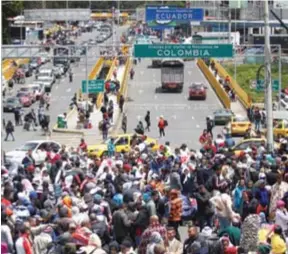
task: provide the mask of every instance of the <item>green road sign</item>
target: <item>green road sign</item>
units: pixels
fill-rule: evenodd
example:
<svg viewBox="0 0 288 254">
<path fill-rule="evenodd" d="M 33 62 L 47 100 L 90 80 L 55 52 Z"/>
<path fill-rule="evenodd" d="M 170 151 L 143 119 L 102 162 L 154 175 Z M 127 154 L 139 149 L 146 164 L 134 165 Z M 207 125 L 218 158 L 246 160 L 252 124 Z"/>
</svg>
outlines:
<svg viewBox="0 0 288 254">
<path fill-rule="evenodd" d="M 264 91 L 265 87 L 264 80 L 257 80 L 256 89 L 258 91 Z M 279 80 L 272 80 L 272 88 L 274 91 L 278 91 L 279 89 Z"/>
<path fill-rule="evenodd" d="M 200 58 L 214 57 L 219 58 L 229 58 L 233 57 L 233 48 L 232 44 L 219 44 L 215 45 L 209 44 L 154 44 L 150 45 L 144 44 L 134 44 L 134 56 L 141 58 Z"/>
<path fill-rule="evenodd" d="M 86 80 L 82 80 L 82 93 L 95 93 L 104 92 L 104 80 L 88 80 L 88 88 L 87 86 L 87 82 Z"/>
</svg>

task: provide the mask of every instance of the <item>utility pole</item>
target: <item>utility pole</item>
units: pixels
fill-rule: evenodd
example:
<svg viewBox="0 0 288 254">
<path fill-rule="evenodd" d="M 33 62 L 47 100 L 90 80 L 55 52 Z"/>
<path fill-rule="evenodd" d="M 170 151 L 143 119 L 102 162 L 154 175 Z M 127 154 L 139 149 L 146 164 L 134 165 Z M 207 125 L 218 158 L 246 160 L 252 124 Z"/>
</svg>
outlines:
<svg viewBox="0 0 288 254">
<path fill-rule="evenodd" d="M 266 98 L 266 102 L 267 122 L 267 146 L 268 152 L 272 152 L 274 147 L 273 132 L 273 113 L 272 100 L 271 67 L 271 59 L 270 42 L 270 38 L 269 33 L 270 35 L 269 16 L 269 11 L 268 0 L 264 0 L 264 8 L 265 30 L 265 78 Z"/>
<path fill-rule="evenodd" d="M 232 27 L 231 20 L 231 9 L 229 5 L 228 7 L 228 22 L 229 20 L 228 29 L 228 42 L 230 45 L 231 41 L 231 31 Z"/>
</svg>

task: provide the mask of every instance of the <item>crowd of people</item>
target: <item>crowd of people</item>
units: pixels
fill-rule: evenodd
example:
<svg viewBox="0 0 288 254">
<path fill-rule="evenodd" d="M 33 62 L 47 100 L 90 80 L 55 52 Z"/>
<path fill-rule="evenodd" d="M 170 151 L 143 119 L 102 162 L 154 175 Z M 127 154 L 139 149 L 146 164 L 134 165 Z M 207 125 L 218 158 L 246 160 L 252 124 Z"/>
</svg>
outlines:
<svg viewBox="0 0 288 254">
<path fill-rule="evenodd" d="M 35 254 L 50 253 L 137 253 L 188 253 L 247 253 L 251 252 L 284 254 L 286 250 L 286 239 L 288 231 L 288 195 L 287 172 L 288 168 L 287 139 L 282 140 L 280 147 L 271 154 L 267 152 L 264 144 L 257 148 L 252 146 L 237 157 L 223 145 L 219 146 L 215 139 L 206 140 L 201 151 L 190 150 L 185 144 L 172 150 L 169 142 L 159 146 L 158 151 L 153 151 L 152 146 L 145 144 L 145 136 L 134 135 L 130 153 L 116 153 L 111 139 L 109 143 L 109 153 L 100 158 L 87 156 L 87 143 L 83 139 L 77 149 L 67 149 L 64 145 L 60 151 L 47 147 L 47 159 L 39 165 L 35 165 L 35 161 L 30 150 L 16 171 L 10 169 L 11 163 L 3 161 L 2 165 L 1 232 L 1 253 Z M 188 239 L 181 239 L 179 229 L 181 225 L 187 225 Z"/>
</svg>

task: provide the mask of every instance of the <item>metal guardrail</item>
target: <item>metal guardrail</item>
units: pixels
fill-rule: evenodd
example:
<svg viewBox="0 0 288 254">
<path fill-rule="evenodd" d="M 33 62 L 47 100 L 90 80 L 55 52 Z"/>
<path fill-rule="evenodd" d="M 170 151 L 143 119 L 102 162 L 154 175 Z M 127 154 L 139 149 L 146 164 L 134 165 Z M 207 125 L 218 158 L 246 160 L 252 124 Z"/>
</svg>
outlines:
<svg viewBox="0 0 288 254">
<path fill-rule="evenodd" d="M 221 102 L 225 108 L 230 109 L 231 107 L 231 102 L 229 97 L 225 91 L 223 89 L 219 83 L 209 69 L 205 63 L 202 59 L 198 59 L 197 64 L 200 69 L 203 73 L 206 78 L 212 87 Z"/>
<path fill-rule="evenodd" d="M 113 72 L 117 63 L 117 59 L 116 56 L 113 60 L 112 64 L 111 65 L 108 73 L 106 77 L 105 82 L 111 79 L 111 78 L 113 74 Z M 103 99 L 103 93 L 99 93 L 97 98 L 96 107 L 99 109 L 101 107 Z"/>
</svg>

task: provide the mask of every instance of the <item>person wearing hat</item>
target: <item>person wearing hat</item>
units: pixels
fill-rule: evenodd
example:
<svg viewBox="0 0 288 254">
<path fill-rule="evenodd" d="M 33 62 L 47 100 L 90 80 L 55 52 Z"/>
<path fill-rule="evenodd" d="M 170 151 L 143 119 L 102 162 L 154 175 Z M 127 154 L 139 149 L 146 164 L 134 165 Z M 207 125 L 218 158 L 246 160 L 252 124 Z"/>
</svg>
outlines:
<svg viewBox="0 0 288 254">
<path fill-rule="evenodd" d="M 275 223 L 281 227 L 285 235 L 288 236 L 288 213 L 285 207 L 285 202 L 281 200 L 278 200 L 277 203 L 277 207 L 275 215 Z"/>
</svg>

